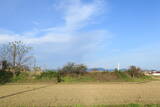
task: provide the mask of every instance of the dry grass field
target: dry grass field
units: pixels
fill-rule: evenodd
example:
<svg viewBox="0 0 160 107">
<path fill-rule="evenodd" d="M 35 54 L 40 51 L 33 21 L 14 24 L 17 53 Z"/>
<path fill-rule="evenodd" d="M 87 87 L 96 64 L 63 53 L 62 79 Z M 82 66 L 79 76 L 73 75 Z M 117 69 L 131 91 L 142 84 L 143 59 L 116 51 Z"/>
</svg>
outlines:
<svg viewBox="0 0 160 107">
<path fill-rule="evenodd" d="M 0 86 L 0 107 L 11 107 L 24 105 L 27 106 L 45 106 L 66 105 L 72 105 L 76 104 L 87 105 L 111 104 L 127 104 L 131 103 L 150 104 L 160 104 L 160 81 L 151 81 L 153 82 L 141 83 L 101 83 L 97 84 L 99 83 L 71 84 L 21 84 L 17 85 L 15 84 L 11 84 Z"/>
</svg>

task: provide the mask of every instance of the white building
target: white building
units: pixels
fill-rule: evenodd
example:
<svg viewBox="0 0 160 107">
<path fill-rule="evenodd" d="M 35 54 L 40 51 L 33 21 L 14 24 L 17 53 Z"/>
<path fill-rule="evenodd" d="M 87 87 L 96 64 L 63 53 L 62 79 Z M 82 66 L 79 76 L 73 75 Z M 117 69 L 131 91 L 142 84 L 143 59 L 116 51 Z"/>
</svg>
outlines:
<svg viewBox="0 0 160 107">
<path fill-rule="evenodd" d="M 156 71 L 158 72 L 152 72 L 152 75 L 155 76 L 160 76 L 160 72 Z"/>
</svg>

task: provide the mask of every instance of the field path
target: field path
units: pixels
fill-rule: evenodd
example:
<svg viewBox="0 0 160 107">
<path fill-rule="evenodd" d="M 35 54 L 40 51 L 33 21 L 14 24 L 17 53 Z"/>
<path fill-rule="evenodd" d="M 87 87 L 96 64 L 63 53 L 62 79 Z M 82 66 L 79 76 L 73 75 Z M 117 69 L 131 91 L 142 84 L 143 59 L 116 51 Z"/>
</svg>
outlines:
<svg viewBox="0 0 160 107">
<path fill-rule="evenodd" d="M 129 83 L 125 82 L 121 83 L 97 83 L 77 84 L 40 84 L 22 85 L 24 84 L 18 85 L 8 85 L 0 86 L 0 107 L 18 106 L 22 105 L 31 106 L 37 105 L 35 106 L 43 106 L 64 105 L 69 105 L 78 104 L 87 105 L 108 104 L 124 104 L 133 103 L 154 104 L 160 104 L 160 81 L 151 81 L 153 82 L 141 83 Z"/>
<path fill-rule="evenodd" d="M 0 96 L 0 100 L 1 99 L 9 97 L 20 94 L 27 92 L 34 91 L 39 89 L 49 87 L 47 86 L 42 86 L 40 87 L 27 90 L 21 91 L 7 95 L 3 96 Z"/>
</svg>

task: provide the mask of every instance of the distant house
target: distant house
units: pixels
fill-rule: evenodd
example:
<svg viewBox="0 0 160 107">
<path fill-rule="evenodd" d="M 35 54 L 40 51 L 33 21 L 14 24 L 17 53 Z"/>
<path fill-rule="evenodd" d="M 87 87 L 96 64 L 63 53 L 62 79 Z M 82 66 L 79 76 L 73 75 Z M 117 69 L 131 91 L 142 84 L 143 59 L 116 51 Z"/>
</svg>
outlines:
<svg viewBox="0 0 160 107">
<path fill-rule="evenodd" d="M 145 73 L 144 74 L 149 76 L 153 75 L 151 76 L 160 76 L 160 71 L 154 70 L 147 70 L 143 72 Z"/>
<path fill-rule="evenodd" d="M 152 72 L 151 75 L 156 76 L 160 76 L 160 71 L 154 71 L 156 72 Z"/>
</svg>

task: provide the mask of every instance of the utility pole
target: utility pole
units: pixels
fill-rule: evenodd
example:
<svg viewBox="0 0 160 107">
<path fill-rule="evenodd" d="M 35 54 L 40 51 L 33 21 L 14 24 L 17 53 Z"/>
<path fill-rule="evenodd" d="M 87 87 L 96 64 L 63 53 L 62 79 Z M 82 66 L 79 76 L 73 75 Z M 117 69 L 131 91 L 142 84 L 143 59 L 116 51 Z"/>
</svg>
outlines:
<svg viewBox="0 0 160 107">
<path fill-rule="evenodd" d="M 120 68 L 120 64 L 117 65 L 117 69 L 119 72 Z"/>
</svg>

